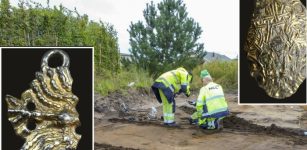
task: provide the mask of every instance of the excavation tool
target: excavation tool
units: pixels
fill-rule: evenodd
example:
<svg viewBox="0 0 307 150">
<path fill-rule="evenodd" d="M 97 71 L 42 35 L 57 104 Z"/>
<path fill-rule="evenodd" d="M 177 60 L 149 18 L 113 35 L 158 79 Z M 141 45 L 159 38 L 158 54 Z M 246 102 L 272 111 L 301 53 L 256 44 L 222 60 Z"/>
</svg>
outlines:
<svg viewBox="0 0 307 150">
<path fill-rule="evenodd" d="M 188 103 L 189 104 L 193 106 L 196 106 L 196 100 L 192 100 L 194 101 L 187 101 Z"/>
</svg>

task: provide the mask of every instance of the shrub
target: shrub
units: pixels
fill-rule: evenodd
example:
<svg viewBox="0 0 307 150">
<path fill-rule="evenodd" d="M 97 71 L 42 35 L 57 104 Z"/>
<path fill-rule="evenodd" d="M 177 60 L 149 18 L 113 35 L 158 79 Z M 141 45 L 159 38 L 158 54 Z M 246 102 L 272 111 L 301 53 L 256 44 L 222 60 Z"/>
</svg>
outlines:
<svg viewBox="0 0 307 150">
<path fill-rule="evenodd" d="M 95 74 L 95 81 L 94 85 L 95 91 L 103 95 L 106 95 L 111 92 L 118 91 L 125 91 L 129 89 L 127 88 L 132 88 L 136 89 L 140 88 L 145 89 L 149 91 L 152 83 L 153 83 L 153 79 L 150 77 L 149 73 L 141 69 L 138 69 L 134 66 L 128 66 L 130 67 L 126 69 L 122 69 L 119 73 L 114 73 L 110 71 L 104 71 L 103 74 L 99 75 Z M 134 83 L 133 85 L 129 87 L 128 85 Z"/>
<path fill-rule="evenodd" d="M 203 86 L 201 81 L 200 78 L 200 72 L 205 69 L 207 69 L 214 81 L 222 86 L 224 90 L 228 91 L 232 91 L 237 90 L 238 84 L 238 64 L 236 60 L 234 61 L 213 61 L 200 65 L 193 69 L 193 82 L 191 86 L 191 89 L 196 90 L 200 89 Z"/>
</svg>

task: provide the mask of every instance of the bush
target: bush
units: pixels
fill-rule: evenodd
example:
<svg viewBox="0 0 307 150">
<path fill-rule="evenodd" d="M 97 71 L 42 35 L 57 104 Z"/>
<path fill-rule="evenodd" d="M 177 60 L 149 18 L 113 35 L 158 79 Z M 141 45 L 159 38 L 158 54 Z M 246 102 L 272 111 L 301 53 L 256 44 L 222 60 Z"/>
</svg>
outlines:
<svg viewBox="0 0 307 150">
<path fill-rule="evenodd" d="M 149 76 L 149 73 L 143 70 L 139 69 L 138 69 L 134 66 L 130 66 L 130 67 L 126 69 L 122 69 L 119 73 L 114 73 L 110 71 L 104 71 L 103 74 L 97 75 L 96 73 L 95 77 L 95 81 L 94 85 L 95 91 L 103 95 L 107 95 L 109 93 L 116 91 L 126 91 L 130 88 L 138 89 L 141 88 L 149 91 L 152 83 L 153 83 L 153 79 Z M 127 85 L 132 83 L 133 82 L 135 83 L 130 87 Z"/>
<path fill-rule="evenodd" d="M 205 69 L 207 69 L 214 81 L 215 82 L 221 85 L 225 91 L 236 91 L 238 86 L 238 64 L 236 60 L 234 61 L 213 61 L 200 65 L 193 69 L 193 82 L 191 86 L 191 90 L 196 90 L 200 89 L 203 85 L 200 79 L 200 72 Z"/>
<path fill-rule="evenodd" d="M 95 91 L 103 95 L 107 95 L 109 93 L 116 91 L 120 91 L 125 93 L 131 89 L 145 89 L 148 93 L 153 82 L 153 77 L 146 71 L 142 69 L 137 69 L 136 65 L 128 65 L 128 67 L 122 70 L 118 73 L 104 70 L 102 74 L 95 74 Z M 207 69 L 211 75 L 214 81 L 222 86 L 225 91 L 236 91 L 238 86 L 237 82 L 238 82 L 237 78 L 238 74 L 237 75 L 238 68 L 237 61 L 214 61 L 200 65 L 193 69 L 193 82 L 191 86 L 191 90 L 199 90 L 203 86 L 199 76 L 202 69 Z M 129 87 L 128 84 L 134 82 L 133 86 Z"/>
</svg>

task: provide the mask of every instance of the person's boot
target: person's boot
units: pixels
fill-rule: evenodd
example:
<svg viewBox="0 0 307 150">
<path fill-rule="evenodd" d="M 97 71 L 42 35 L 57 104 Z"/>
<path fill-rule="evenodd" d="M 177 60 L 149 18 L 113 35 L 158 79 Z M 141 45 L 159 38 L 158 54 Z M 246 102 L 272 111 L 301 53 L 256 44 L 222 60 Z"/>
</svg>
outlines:
<svg viewBox="0 0 307 150">
<path fill-rule="evenodd" d="M 209 127 L 209 126 L 204 124 L 199 126 L 202 132 L 206 134 L 212 134 L 217 133 L 221 131 L 223 127 L 223 124 L 221 119 L 220 119 L 216 121 L 218 122 L 217 123 L 213 129 L 213 127 Z"/>
</svg>

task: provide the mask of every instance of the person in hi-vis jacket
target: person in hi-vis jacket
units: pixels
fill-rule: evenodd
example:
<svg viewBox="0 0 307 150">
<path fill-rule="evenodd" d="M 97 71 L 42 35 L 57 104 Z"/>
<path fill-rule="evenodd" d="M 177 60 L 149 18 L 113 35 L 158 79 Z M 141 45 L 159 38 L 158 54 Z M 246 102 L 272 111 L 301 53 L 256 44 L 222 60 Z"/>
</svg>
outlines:
<svg viewBox="0 0 307 150">
<path fill-rule="evenodd" d="M 162 75 L 157 78 L 152 86 L 152 89 L 158 101 L 163 104 L 163 114 L 164 124 L 170 126 L 176 126 L 174 112 L 175 114 L 175 95 L 183 92 L 188 98 L 190 95 L 190 83 L 192 80 L 192 74 L 182 67 L 181 67 L 174 70 L 172 70 L 162 74 Z"/>
<path fill-rule="evenodd" d="M 214 83 L 212 78 L 207 70 L 203 70 L 200 75 L 202 82 L 204 86 L 200 89 L 199 95 L 196 101 L 197 102 L 193 104 L 196 106 L 196 112 L 191 116 L 190 121 L 191 124 L 197 124 L 200 128 L 207 129 L 221 129 L 222 127 L 222 120 L 225 116 L 229 115 L 229 111 L 227 103 L 225 99 L 224 93 L 222 87 L 218 84 Z"/>
</svg>

